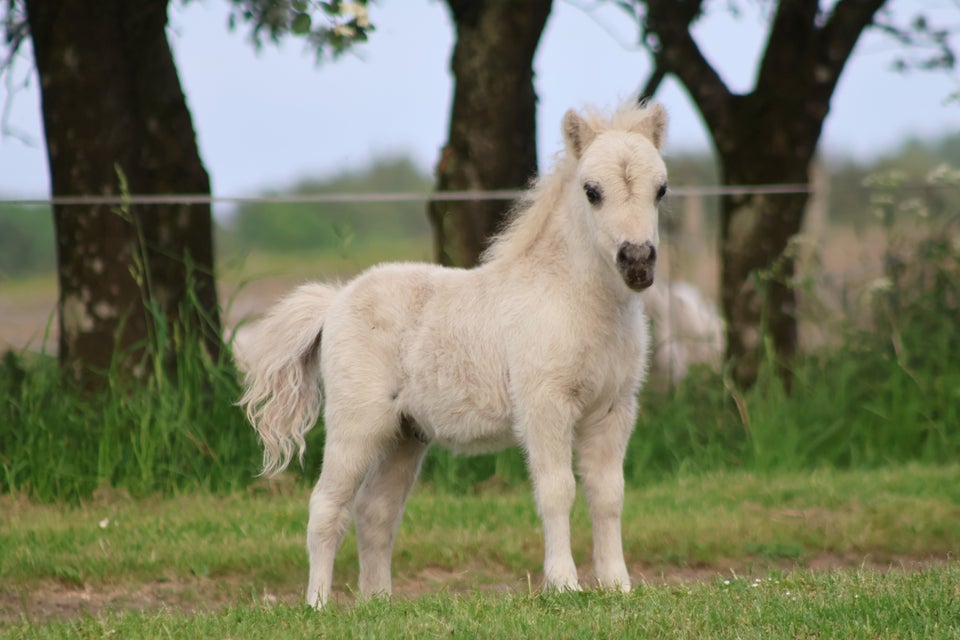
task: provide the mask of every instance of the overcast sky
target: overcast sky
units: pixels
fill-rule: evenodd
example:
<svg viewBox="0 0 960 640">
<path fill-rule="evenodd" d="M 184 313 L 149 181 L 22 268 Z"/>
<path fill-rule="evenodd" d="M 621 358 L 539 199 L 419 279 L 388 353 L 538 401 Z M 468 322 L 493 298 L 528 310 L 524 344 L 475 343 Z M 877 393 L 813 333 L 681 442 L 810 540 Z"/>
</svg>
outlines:
<svg viewBox="0 0 960 640">
<path fill-rule="evenodd" d="M 368 44 L 336 62 L 318 68 L 297 40 L 256 53 L 242 30 L 230 34 L 226 27 L 227 3 L 222 0 L 192 1 L 186 6 L 172 2 L 170 36 L 203 157 L 218 196 L 251 195 L 265 188 L 282 189 L 304 176 L 317 176 L 364 164 L 374 156 L 390 153 L 408 153 L 425 169 L 431 168 L 445 139 L 452 87 L 449 63 L 454 33 L 444 5 L 436 0 L 382 0 L 371 8 L 370 16 L 377 28 Z M 631 44 L 636 33 L 617 8 L 587 0 L 556 0 L 535 60 L 540 162 L 545 168 L 560 145 L 559 122 L 566 108 L 590 104 L 611 108 L 636 91 L 649 74 L 649 57 Z M 821 148 L 862 159 L 887 151 L 913 135 L 928 139 L 960 131 L 960 103 L 944 101 L 958 86 L 958 78 L 941 73 L 894 74 L 889 69 L 897 47 L 877 33 L 862 39 L 839 84 L 822 138 Z M 7 134 L 0 139 L 0 195 L 43 197 L 49 188 L 36 77 L 26 56 L 18 64 L 14 81 L 29 80 L 29 86 L 14 93 L 6 115 Z M 694 34 L 732 89 L 741 91 L 750 88 L 764 34 L 756 1 L 718 2 Z M 686 95 L 673 81 L 666 82 L 657 96 L 671 115 L 667 154 L 709 147 L 704 128 Z M 948 24 L 960 23 L 960 8 L 950 0 L 893 0 L 892 6 L 908 13 L 920 5 L 934 9 Z M 738 21 L 722 10 L 730 3 L 747 10 Z M 4 102 L 14 83 L 0 87 Z"/>
</svg>

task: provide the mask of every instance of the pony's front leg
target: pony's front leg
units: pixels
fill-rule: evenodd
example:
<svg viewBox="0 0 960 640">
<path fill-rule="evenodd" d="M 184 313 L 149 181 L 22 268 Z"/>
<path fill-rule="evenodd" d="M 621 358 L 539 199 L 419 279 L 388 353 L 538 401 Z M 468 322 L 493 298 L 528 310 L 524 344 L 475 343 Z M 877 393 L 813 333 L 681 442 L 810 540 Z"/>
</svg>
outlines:
<svg viewBox="0 0 960 640">
<path fill-rule="evenodd" d="M 546 587 L 561 590 L 580 590 L 576 567 L 571 553 L 570 536 L 570 513 L 575 495 L 575 481 L 572 466 L 573 410 L 565 411 L 552 402 L 541 404 L 528 414 L 529 420 L 521 420 L 523 431 L 522 437 L 526 450 L 529 470 L 533 484 L 535 498 L 544 531 L 544 574 Z"/>
<path fill-rule="evenodd" d="M 600 587 L 630 591 L 631 584 L 624 558 L 622 543 L 621 520 L 624 492 L 623 461 L 636 414 L 636 400 L 632 397 L 625 400 L 598 422 L 581 426 L 577 433 L 577 451 L 578 469 L 584 488 L 590 511 L 593 534 L 593 556 L 595 576 Z"/>
</svg>

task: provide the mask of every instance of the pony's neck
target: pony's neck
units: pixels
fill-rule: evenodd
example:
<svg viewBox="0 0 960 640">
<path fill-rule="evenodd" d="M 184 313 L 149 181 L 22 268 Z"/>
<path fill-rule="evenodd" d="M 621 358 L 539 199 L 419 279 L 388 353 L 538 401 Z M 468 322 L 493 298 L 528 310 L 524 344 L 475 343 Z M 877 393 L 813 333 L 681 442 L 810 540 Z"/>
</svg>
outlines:
<svg viewBox="0 0 960 640">
<path fill-rule="evenodd" d="M 555 170 L 540 177 L 514 210 L 511 219 L 502 231 L 496 236 L 484 255 L 483 262 L 503 264 L 527 260 L 533 257 L 544 259 L 558 252 L 557 241 L 565 238 L 564 226 L 570 224 L 569 206 L 567 188 L 576 173 L 576 163 L 565 155 L 558 158 Z"/>
</svg>

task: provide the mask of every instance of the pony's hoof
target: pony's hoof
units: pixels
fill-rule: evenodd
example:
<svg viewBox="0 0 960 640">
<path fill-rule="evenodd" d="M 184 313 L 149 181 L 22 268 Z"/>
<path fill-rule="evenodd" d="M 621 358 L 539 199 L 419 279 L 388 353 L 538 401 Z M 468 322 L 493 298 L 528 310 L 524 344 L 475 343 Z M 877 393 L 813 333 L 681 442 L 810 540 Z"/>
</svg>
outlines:
<svg viewBox="0 0 960 640">
<path fill-rule="evenodd" d="M 323 597 L 322 594 L 316 593 L 318 594 L 308 594 L 306 598 L 306 605 L 316 610 L 321 611 L 325 608 L 326 602 L 326 598 Z"/>
<path fill-rule="evenodd" d="M 597 576 L 597 585 L 599 589 L 606 591 L 612 591 L 627 593 L 631 591 L 631 580 L 625 568 L 621 571 L 607 573 L 604 577 Z"/>
<path fill-rule="evenodd" d="M 571 578 L 569 577 L 565 579 L 546 579 L 545 590 L 559 592 L 579 592 L 583 590 L 581 587 L 577 578 Z"/>
<path fill-rule="evenodd" d="M 602 582 L 598 583 L 599 590 L 624 593 L 629 593 L 632 588 L 629 580 L 624 581 L 618 581 Z"/>
</svg>

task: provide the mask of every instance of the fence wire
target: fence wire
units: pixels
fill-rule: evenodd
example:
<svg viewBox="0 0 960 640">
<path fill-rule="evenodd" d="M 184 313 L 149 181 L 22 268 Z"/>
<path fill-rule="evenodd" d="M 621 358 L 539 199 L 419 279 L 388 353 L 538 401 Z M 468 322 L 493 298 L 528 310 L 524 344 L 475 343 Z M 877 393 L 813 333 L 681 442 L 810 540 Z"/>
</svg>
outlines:
<svg viewBox="0 0 960 640">
<path fill-rule="evenodd" d="M 427 192 L 396 192 L 362 193 L 357 192 L 244 196 L 197 194 L 66 195 L 43 198 L 0 198 L 0 206 L 82 206 L 251 204 L 256 203 L 275 204 L 312 204 L 453 201 L 514 201 L 526 196 L 529 190 L 470 190 Z M 818 190 L 817 185 L 800 183 L 786 183 L 765 185 L 720 185 L 671 187 L 669 193 L 675 197 L 713 197 L 747 195 L 781 195 L 812 194 Z M 897 191 L 957 189 L 953 186 L 940 184 L 905 184 L 896 186 Z M 871 192 L 885 190 L 878 187 L 862 186 L 858 191 Z"/>
<path fill-rule="evenodd" d="M 87 206 L 233 204 L 267 203 L 290 204 L 335 203 L 425 202 L 430 201 L 508 201 L 520 199 L 528 192 L 524 190 L 468 190 L 464 191 L 359 193 L 293 194 L 251 196 L 220 196 L 204 194 L 103 195 L 56 196 L 48 198 L 26 198 L 0 199 L 0 205 L 21 206 Z M 719 196 L 761 194 L 779 195 L 811 193 L 814 189 L 804 184 L 780 184 L 774 185 L 681 187 L 671 188 L 671 195 L 680 197 L 695 196 Z"/>
</svg>

